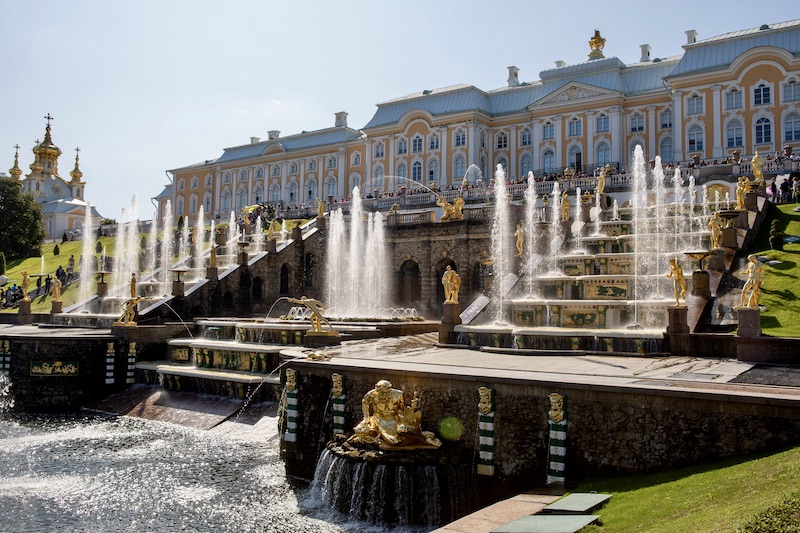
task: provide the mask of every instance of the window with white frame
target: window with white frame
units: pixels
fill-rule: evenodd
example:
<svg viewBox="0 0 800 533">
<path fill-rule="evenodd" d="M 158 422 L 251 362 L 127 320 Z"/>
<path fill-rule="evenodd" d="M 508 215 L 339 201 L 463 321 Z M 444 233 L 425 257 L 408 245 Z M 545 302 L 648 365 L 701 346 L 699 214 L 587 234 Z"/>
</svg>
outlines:
<svg viewBox="0 0 800 533">
<path fill-rule="evenodd" d="M 359 176 L 355 176 L 350 178 L 350 181 L 351 186 L 350 188 L 352 192 L 355 188 L 360 186 L 361 181 Z"/>
<path fill-rule="evenodd" d="M 755 133 L 754 138 L 756 144 L 763 144 L 772 142 L 772 134 L 771 121 L 765 117 L 761 117 L 756 121 L 755 126 Z"/>
<path fill-rule="evenodd" d="M 542 155 L 542 165 L 544 173 L 552 173 L 555 168 L 555 161 L 554 152 L 548 148 Z"/>
<path fill-rule="evenodd" d="M 578 167 L 580 166 L 582 158 L 582 149 L 578 146 L 574 146 L 569 149 L 568 155 L 568 166 L 577 170 L 581 170 Z"/>
<path fill-rule="evenodd" d="M 259 167 L 259 168 L 256 169 L 256 178 L 262 178 L 263 174 L 263 169 Z"/>
<path fill-rule="evenodd" d="M 185 186 L 185 182 L 184 179 L 181 178 L 178 183 L 178 190 L 184 190 Z"/>
<path fill-rule="evenodd" d="M 456 131 L 455 138 L 455 146 L 457 147 L 466 145 L 466 134 L 464 130 L 460 129 Z"/>
<path fill-rule="evenodd" d="M 660 147 L 660 154 L 663 162 L 673 162 L 673 142 L 671 137 L 667 137 L 662 140 Z"/>
<path fill-rule="evenodd" d="M 189 201 L 190 205 L 190 214 L 196 214 L 197 212 L 198 203 L 198 199 L 196 194 L 192 194 Z"/>
<path fill-rule="evenodd" d="M 400 180 L 400 185 L 405 185 L 406 180 L 407 176 L 407 165 L 401 162 L 397 167 L 396 171 L 396 175 Z"/>
<path fill-rule="evenodd" d="M 421 162 L 417 161 L 412 164 L 412 180 L 418 182 L 422 181 L 422 166 Z"/>
<path fill-rule="evenodd" d="M 609 117 L 605 114 L 601 114 L 596 117 L 596 132 L 600 133 L 609 132 Z"/>
<path fill-rule="evenodd" d="M 630 124 L 631 125 L 630 132 L 639 132 L 644 131 L 644 116 L 639 113 L 634 113 L 631 117 Z"/>
<path fill-rule="evenodd" d="M 212 185 L 212 176 L 208 175 L 210 176 L 206 176 L 205 181 L 205 187 L 211 187 Z"/>
<path fill-rule="evenodd" d="M 182 196 L 177 198 L 177 207 L 176 214 L 181 217 L 184 213 L 184 199 Z"/>
<path fill-rule="evenodd" d="M 603 141 L 602 143 L 598 144 L 596 150 L 596 155 L 595 159 L 598 166 L 604 166 L 610 162 L 610 152 L 609 145 Z"/>
<path fill-rule="evenodd" d="M 203 203 L 205 212 L 210 214 L 211 209 L 212 195 L 208 192 L 206 192 L 204 196 Z"/>
<path fill-rule="evenodd" d="M 224 175 L 223 179 L 223 183 L 230 183 L 231 181 L 231 176 L 230 172 L 226 172 Z"/>
<path fill-rule="evenodd" d="M 412 142 L 412 153 L 417 153 L 422 152 L 423 148 L 423 140 L 421 136 L 417 135 L 413 137 Z"/>
<path fill-rule="evenodd" d="M 307 164 L 307 170 L 310 171 L 315 171 L 316 169 L 316 159 L 310 159 Z"/>
<path fill-rule="evenodd" d="M 439 160 L 431 160 L 428 164 L 428 182 L 438 182 L 439 178 Z"/>
<path fill-rule="evenodd" d="M 743 147 L 743 126 L 741 122 L 737 120 L 733 120 L 726 125 L 726 147 L 728 148 Z"/>
<path fill-rule="evenodd" d="M 700 126 L 696 125 L 691 127 L 688 131 L 687 137 L 688 143 L 688 150 L 691 152 L 702 151 L 704 148 L 704 134 L 703 130 Z"/>
<path fill-rule="evenodd" d="M 463 155 L 458 155 L 455 159 L 453 169 L 454 174 L 453 174 L 456 179 L 462 180 L 466 173 L 466 161 Z"/>
<path fill-rule="evenodd" d="M 520 162 L 520 173 L 523 178 L 527 178 L 528 174 L 532 171 L 532 162 L 530 154 L 526 154 L 521 157 Z"/>
<path fill-rule="evenodd" d="M 292 181 L 289 185 L 289 201 L 292 202 L 296 202 L 298 199 L 298 186 L 297 182 Z"/>
<path fill-rule="evenodd" d="M 671 109 L 666 109 L 660 114 L 661 129 L 668 129 L 672 128 L 673 122 L 673 115 Z"/>
<path fill-rule="evenodd" d="M 703 97 L 699 95 L 695 94 L 688 98 L 687 105 L 687 115 L 695 115 L 702 114 L 704 109 L 703 102 Z"/>
<path fill-rule="evenodd" d="M 532 139 L 531 132 L 530 128 L 524 128 L 521 133 L 521 146 L 530 146 L 532 142 Z"/>
<path fill-rule="evenodd" d="M 739 109 L 743 108 L 743 100 L 741 91 L 735 88 L 734 88 L 725 94 L 726 110 Z"/>
<path fill-rule="evenodd" d="M 246 181 L 247 177 L 247 171 L 245 170 L 241 170 L 239 176 L 239 181 Z"/>
<path fill-rule="evenodd" d="M 307 191 L 306 200 L 308 202 L 315 200 L 317 196 L 317 183 L 315 179 L 311 179 L 306 182 L 306 187 Z"/>
<path fill-rule="evenodd" d="M 359 152 L 357 152 L 353 154 L 352 166 L 360 166 L 361 162 L 361 157 Z"/>
<path fill-rule="evenodd" d="M 326 194 L 331 197 L 335 199 L 337 192 L 337 178 L 330 176 L 332 177 L 327 178 L 325 184 L 326 190 Z"/>
<path fill-rule="evenodd" d="M 486 148 L 486 136 L 485 132 L 481 131 L 480 136 L 480 147 L 482 148 Z"/>
<path fill-rule="evenodd" d="M 198 188 L 199 180 L 197 177 L 193 177 L 191 181 L 191 189 L 196 189 Z"/>
<path fill-rule="evenodd" d="M 436 133 L 432 133 L 429 137 L 429 150 L 438 150 L 439 148 L 439 137 Z"/>
<path fill-rule="evenodd" d="M 504 132 L 500 132 L 497 136 L 496 145 L 497 149 L 507 149 L 508 147 L 508 137 L 506 133 Z"/>
<path fill-rule="evenodd" d="M 793 80 L 783 85 L 784 98 L 783 98 L 785 102 L 792 101 L 796 101 L 800 100 L 800 83 L 798 83 L 794 80 Z"/>
<path fill-rule="evenodd" d="M 263 200 L 263 188 L 260 186 L 258 186 L 254 188 L 253 193 L 253 199 L 255 204 L 260 204 Z"/>
<path fill-rule="evenodd" d="M 784 126 L 784 141 L 800 141 L 800 115 L 793 113 L 786 116 L 783 122 Z"/>
<path fill-rule="evenodd" d="M 408 143 L 406 139 L 399 139 L 397 145 L 397 151 L 398 155 L 402 155 L 407 154 L 408 150 Z"/>
<path fill-rule="evenodd" d="M 280 186 L 277 184 L 273 184 L 271 188 L 270 189 L 270 200 L 272 203 L 276 203 L 280 202 Z"/>
<path fill-rule="evenodd" d="M 383 142 L 379 141 L 375 143 L 374 152 L 374 157 L 377 158 L 383 158 L 384 156 L 384 146 Z"/>
<path fill-rule="evenodd" d="M 237 209 L 241 210 L 243 208 L 247 206 L 247 191 L 242 188 L 237 193 Z"/>
<path fill-rule="evenodd" d="M 280 165 L 278 164 L 274 164 L 272 167 L 272 174 L 273 176 L 277 176 L 280 175 Z"/>
<path fill-rule="evenodd" d="M 384 181 L 384 169 L 382 165 L 378 165 L 375 169 L 372 185 L 372 189 L 383 189 Z"/>
<path fill-rule="evenodd" d="M 754 105 L 766 105 L 771 103 L 771 94 L 770 87 L 763 83 L 760 83 L 754 90 Z"/>
<path fill-rule="evenodd" d="M 337 163 L 337 159 L 336 156 L 330 156 L 327 161 L 327 168 L 332 169 L 336 168 Z"/>
<path fill-rule="evenodd" d="M 577 136 L 582 135 L 582 122 L 579 118 L 575 117 L 569 121 L 568 128 L 569 136 Z"/>
<path fill-rule="evenodd" d="M 548 121 L 547 123 L 543 124 L 542 129 L 542 138 L 545 140 L 552 140 L 554 137 L 554 125 Z"/>
<path fill-rule="evenodd" d="M 292 162 L 290 165 L 290 169 L 289 170 L 290 174 L 296 174 L 298 171 L 298 166 L 296 162 Z"/>
<path fill-rule="evenodd" d="M 225 190 L 222 194 L 221 199 L 221 208 L 223 212 L 230 212 L 231 208 L 231 193 L 229 190 Z"/>
<path fill-rule="evenodd" d="M 508 171 L 507 173 L 508 165 L 507 161 L 505 158 L 502 158 L 498 159 L 497 164 L 498 165 L 502 168 L 505 175 L 508 176 Z"/>
</svg>

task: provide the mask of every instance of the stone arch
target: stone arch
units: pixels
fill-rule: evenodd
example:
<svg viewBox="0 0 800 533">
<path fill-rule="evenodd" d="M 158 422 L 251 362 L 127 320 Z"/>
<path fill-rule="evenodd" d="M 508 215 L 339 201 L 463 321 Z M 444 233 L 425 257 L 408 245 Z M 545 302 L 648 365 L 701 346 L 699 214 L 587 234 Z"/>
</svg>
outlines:
<svg viewBox="0 0 800 533">
<path fill-rule="evenodd" d="M 419 264 L 413 260 L 409 259 L 402 263 L 397 274 L 396 295 L 395 299 L 400 307 L 411 307 L 419 304 L 421 297 L 421 277 Z"/>
<path fill-rule="evenodd" d="M 284 296 L 289 295 L 289 286 L 290 288 L 289 280 L 290 268 L 288 264 L 285 263 L 280 266 L 279 283 L 279 295 Z"/>
<path fill-rule="evenodd" d="M 253 302 L 263 302 L 263 281 L 261 277 L 256 277 L 252 279 L 251 298 Z"/>
</svg>

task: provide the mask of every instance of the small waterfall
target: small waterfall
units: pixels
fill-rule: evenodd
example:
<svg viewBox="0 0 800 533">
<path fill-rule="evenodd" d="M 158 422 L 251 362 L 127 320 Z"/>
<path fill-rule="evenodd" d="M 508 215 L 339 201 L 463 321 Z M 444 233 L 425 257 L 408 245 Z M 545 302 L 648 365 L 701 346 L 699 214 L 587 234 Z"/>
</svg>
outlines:
<svg viewBox="0 0 800 533">
<path fill-rule="evenodd" d="M 193 247 L 192 254 L 193 260 L 191 266 L 198 269 L 202 267 L 201 259 L 204 248 L 204 233 L 205 229 L 204 222 L 205 217 L 203 204 L 199 206 L 197 220 L 194 229 L 192 239 Z M 194 276 L 195 279 L 201 276 Z"/>
<path fill-rule="evenodd" d="M 186 268 L 188 265 L 188 260 L 191 254 L 190 241 L 190 226 L 188 218 L 184 218 L 184 223 L 181 229 L 181 234 L 179 244 L 178 262 L 179 266 Z"/>
<path fill-rule="evenodd" d="M 14 407 L 14 400 L 10 393 L 11 382 L 4 372 L 0 372 L 0 413 L 10 410 Z"/>
<path fill-rule="evenodd" d="M 170 283 L 170 271 L 174 255 L 174 240 L 173 223 L 171 201 L 168 199 L 165 205 L 164 219 L 164 223 L 162 231 L 162 244 L 161 263 L 163 288 L 162 289 L 163 294 L 168 294 L 171 292 Z"/>
<path fill-rule="evenodd" d="M 557 257 L 564 239 L 561 233 L 561 223 L 562 219 L 561 206 L 561 195 L 559 183 L 557 180 L 553 185 L 552 198 L 552 203 L 550 215 L 550 246 L 549 271 L 553 274 L 557 273 Z"/>
<path fill-rule="evenodd" d="M 238 240 L 238 228 L 234 212 L 231 210 L 229 217 L 229 223 L 226 244 L 226 255 L 228 260 L 227 264 L 232 265 L 236 263 L 236 243 Z"/>
<path fill-rule="evenodd" d="M 256 218 L 255 227 L 255 232 L 253 236 L 253 241 L 255 252 L 258 253 L 262 252 L 264 248 L 265 238 L 263 231 L 263 223 L 262 218 L 260 215 Z"/>
<path fill-rule="evenodd" d="M 575 251 L 580 251 L 583 247 L 582 238 L 584 234 L 583 229 L 585 225 L 585 221 L 583 217 L 582 199 L 580 187 L 576 187 L 575 202 L 575 222 L 576 222 L 575 226 L 577 229 L 576 233 L 573 237 Z"/>
<path fill-rule="evenodd" d="M 502 165 L 497 164 L 494 182 L 494 193 L 495 205 L 493 223 L 491 233 L 491 255 L 493 263 L 492 274 L 492 292 L 497 305 L 494 316 L 494 322 L 499 324 L 505 322 L 503 314 L 503 293 L 506 276 L 511 272 L 512 258 L 511 245 L 513 232 L 511 226 L 509 202 L 506 196 L 506 177 Z"/>
<path fill-rule="evenodd" d="M 598 192 L 595 195 L 594 228 L 594 235 L 598 236 L 602 235 L 601 231 L 602 215 L 603 208 L 601 204 L 601 196 Z"/>
<path fill-rule="evenodd" d="M 148 237 L 148 245 L 145 268 L 146 271 L 150 272 L 152 278 L 154 272 L 158 267 L 158 225 L 157 210 L 153 215 L 153 216 Z"/>
<path fill-rule="evenodd" d="M 93 244 L 95 232 L 92 225 L 91 206 L 87 202 L 85 210 L 83 226 L 83 232 L 82 253 L 80 265 L 79 284 L 79 299 L 83 304 L 81 310 L 86 312 L 86 301 L 90 298 L 92 286 L 94 265 L 94 255 Z"/>
<path fill-rule="evenodd" d="M 529 171 L 528 180 L 528 186 L 525 193 L 526 204 L 524 234 L 526 247 L 525 250 L 526 257 L 525 270 L 528 280 L 528 295 L 533 297 L 533 291 L 535 278 L 534 274 L 537 270 L 542 259 L 540 253 L 540 244 L 539 242 L 541 233 L 537 227 L 540 220 L 542 211 L 537 206 L 537 202 L 536 185 L 533 173 Z"/>
</svg>

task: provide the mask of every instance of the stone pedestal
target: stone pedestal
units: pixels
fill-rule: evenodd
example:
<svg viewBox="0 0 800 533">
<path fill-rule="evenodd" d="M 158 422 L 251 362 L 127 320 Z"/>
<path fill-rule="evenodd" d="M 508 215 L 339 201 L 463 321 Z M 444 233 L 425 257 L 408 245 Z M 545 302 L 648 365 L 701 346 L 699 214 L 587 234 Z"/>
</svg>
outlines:
<svg viewBox="0 0 800 533">
<path fill-rule="evenodd" d="M 316 219 L 316 227 L 320 230 L 325 230 L 327 226 L 327 219 L 324 217 L 319 217 L 319 215 Z"/>
<path fill-rule="evenodd" d="M 265 243 L 265 247 L 264 249 L 266 252 L 275 253 L 277 249 L 276 242 L 274 239 L 270 239 L 272 240 L 267 240 Z"/>
<path fill-rule="evenodd" d="M 55 301 L 55 300 L 51 302 L 51 314 L 54 314 L 53 315 L 62 313 L 63 303 L 62 301 Z"/>
<path fill-rule="evenodd" d="M 31 307 L 31 300 L 26 301 L 22 300 L 19 304 L 19 311 L 18 311 L 20 323 L 24 324 L 28 324 L 32 322 Z"/>
<path fill-rule="evenodd" d="M 172 284 L 172 295 L 178 297 L 184 297 L 184 292 L 185 282 L 176 280 Z"/>
<path fill-rule="evenodd" d="M 572 236 L 571 232 L 571 228 L 572 222 L 568 220 L 566 221 L 562 220 L 560 221 L 561 229 L 561 234 L 565 241 Z"/>
<path fill-rule="evenodd" d="M 719 248 L 715 248 L 710 251 L 714 254 L 708 258 L 708 268 L 715 271 L 722 272 L 725 270 L 725 253 L 723 249 Z"/>
<path fill-rule="evenodd" d="M 760 309 L 756 307 L 737 307 L 738 320 L 739 328 L 738 326 L 737 337 L 753 338 L 761 336 L 760 319 Z"/>
<path fill-rule="evenodd" d="M 103 281 L 97 283 L 97 295 L 99 298 L 103 298 L 107 296 L 108 290 L 108 283 Z"/>
<path fill-rule="evenodd" d="M 672 334 L 689 334 L 688 321 L 688 308 L 682 304 L 677 306 L 672 306 L 668 307 L 668 324 L 667 333 Z"/>
<path fill-rule="evenodd" d="M 710 274 L 706 271 L 694 271 L 692 274 L 692 289 L 691 293 L 693 296 L 697 296 L 705 298 L 711 298 L 710 285 Z"/>
<path fill-rule="evenodd" d="M 296 226 L 292 229 L 291 234 L 291 239 L 296 240 L 302 240 L 302 230 L 300 226 Z"/>
<path fill-rule="evenodd" d="M 239 265 L 247 265 L 248 261 L 248 254 L 245 250 L 238 252 L 237 256 L 237 260 Z"/>
<path fill-rule="evenodd" d="M 758 211 L 758 207 L 757 202 L 758 194 L 755 192 L 750 192 L 745 195 L 745 208 L 749 211 Z"/>
<path fill-rule="evenodd" d="M 461 307 L 460 303 L 443 303 L 443 314 L 439 329 L 439 343 L 444 344 L 455 344 L 455 335 L 454 326 L 461 324 L 460 314 L 461 312 Z"/>
<path fill-rule="evenodd" d="M 215 281 L 214 282 L 218 281 L 218 267 L 207 267 L 206 278 L 211 281 Z"/>
<path fill-rule="evenodd" d="M 309 348 L 315 348 L 329 346 L 333 346 L 341 344 L 341 336 L 337 331 L 331 330 L 318 332 L 312 331 L 307 331 L 303 336 L 303 346 Z"/>
<path fill-rule="evenodd" d="M 726 227 L 721 230 L 721 246 L 727 248 L 738 249 L 737 231 L 735 227 Z"/>
</svg>

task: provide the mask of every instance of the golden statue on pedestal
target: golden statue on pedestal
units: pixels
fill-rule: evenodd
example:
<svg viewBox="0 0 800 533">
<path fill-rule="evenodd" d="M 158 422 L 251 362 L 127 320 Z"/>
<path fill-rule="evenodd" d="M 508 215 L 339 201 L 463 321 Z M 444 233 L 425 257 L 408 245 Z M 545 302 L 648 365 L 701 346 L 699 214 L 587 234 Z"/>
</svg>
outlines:
<svg viewBox="0 0 800 533">
<path fill-rule="evenodd" d="M 135 318 L 137 305 L 143 298 L 141 297 L 135 297 L 126 301 L 122 304 L 123 312 L 121 316 L 114 324 L 115 325 L 136 326 Z"/>
<path fill-rule="evenodd" d="M 763 285 L 764 273 L 764 266 L 760 263 L 755 255 L 751 254 L 748 257 L 748 262 L 746 268 L 740 273 L 747 274 L 748 278 L 742 289 L 740 300 L 740 307 L 757 308 L 759 303 L 761 286 Z"/>
<path fill-rule="evenodd" d="M 521 257 L 523 255 L 524 241 L 524 231 L 519 223 L 516 226 L 515 237 L 516 235 L 516 244 L 517 256 Z"/>
<path fill-rule="evenodd" d="M 311 316 L 309 317 L 312 327 L 308 332 L 312 333 L 338 334 L 337 333 L 329 322 L 322 314 L 329 309 L 327 305 L 315 299 L 303 296 L 299 299 L 291 298 L 287 298 L 287 301 L 305 306 L 311 312 Z M 329 330 L 324 332 L 322 329 L 322 323 L 324 322 L 328 326 Z"/>
<path fill-rule="evenodd" d="M 442 285 L 443 283 L 446 298 L 444 303 L 459 303 L 458 298 L 458 294 L 460 289 L 461 281 L 460 277 L 456 271 L 448 264 L 442 278 Z"/>
<path fill-rule="evenodd" d="M 754 186 L 757 187 L 764 183 L 763 170 L 763 164 L 764 166 L 763 158 L 759 155 L 757 149 L 751 161 L 751 167 L 753 172 L 754 178 Z"/>
<path fill-rule="evenodd" d="M 740 176 L 738 179 L 736 189 L 736 210 L 745 210 L 745 198 L 746 194 L 750 191 L 750 182 L 746 176 Z"/>
<path fill-rule="evenodd" d="M 710 235 L 710 249 L 716 249 L 720 247 L 721 227 L 719 220 L 719 216 L 718 212 L 714 212 L 709 221 Z"/>
<path fill-rule="evenodd" d="M 462 212 L 464 201 L 461 196 L 456 196 L 451 205 L 443 196 L 439 196 L 436 201 L 436 205 L 442 208 L 444 212 L 439 222 L 454 221 L 459 221 L 463 220 L 463 214 Z"/>
<path fill-rule="evenodd" d="M 597 178 L 597 183 L 595 193 L 600 195 L 604 194 L 604 192 L 606 181 L 606 167 L 602 167 L 599 174 Z"/>
<path fill-rule="evenodd" d="M 316 201 L 317 209 L 317 218 L 324 218 L 324 205 L 321 199 L 317 197 Z"/>
<path fill-rule="evenodd" d="M 405 405 L 403 393 L 400 389 L 392 389 L 392 384 L 386 380 L 381 380 L 376 383 L 375 388 L 366 393 L 362 400 L 362 408 L 363 418 L 354 429 L 355 434 L 347 441 L 354 444 L 373 444 L 385 450 L 394 449 L 406 449 L 437 448 L 442 444 L 432 432 L 422 431 L 420 426 L 421 412 L 417 409 L 419 397 L 415 394 L 410 406 Z"/>
<path fill-rule="evenodd" d="M 28 289 L 30 285 L 30 279 L 27 271 L 22 271 L 22 279 L 20 287 L 21 287 L 23 297 L 22 301 L 26 302 L 30 302 L 31 300 L 28 294 Z"/>
<path fill-rule="evenodd" d="M 603 50 L 606 39 L 601 37 L 599 30 L 595 30 L 594 35 L 589 41 L 590 50 L 589 59 L 603 59 L 604 57 Z"/>
<path fill-rule="evenodd" d="M 563 191 L 561 199 L 561 211 L 562 221 L 570 221 L 570 209 L 571 205 L 569 199 L 567 191 Z"/>
<path fill-rule="evenodd" d="M 666 278 L 673 278 L 673 286 L 676 303 L 676 306 L 680 305 L 680 298 L 685 299 L 687 288 L 683 270 L 677 257 L 669 260 L 670 266 Z"/>
</svg>

